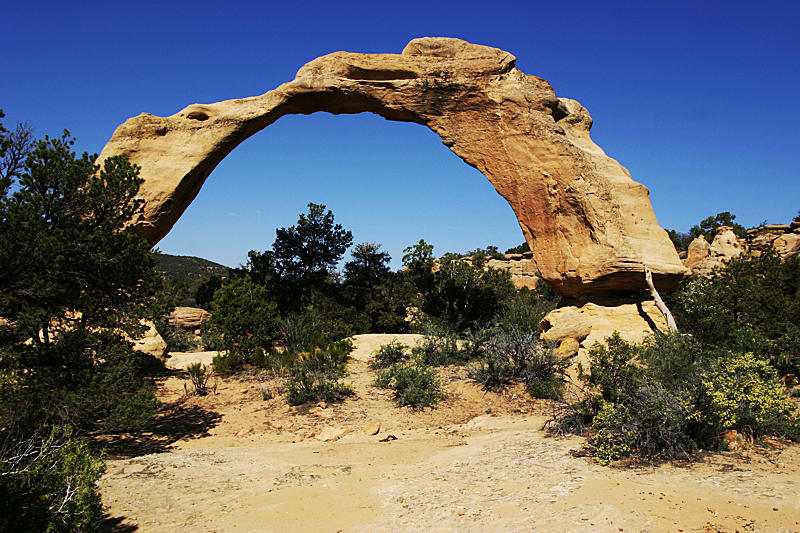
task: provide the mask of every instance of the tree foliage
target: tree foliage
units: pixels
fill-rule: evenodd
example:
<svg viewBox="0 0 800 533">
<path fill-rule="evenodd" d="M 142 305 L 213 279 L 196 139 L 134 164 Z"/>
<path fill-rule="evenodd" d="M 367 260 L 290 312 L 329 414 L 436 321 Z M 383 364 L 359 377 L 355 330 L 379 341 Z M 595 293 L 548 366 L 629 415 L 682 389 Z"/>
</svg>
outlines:
<svg viewBox="0 0 800 533">
<path fill-rule="evenodd" d="M 506 302 L 516 293 L 508 271 L 479 267 L 453 254 L 447 254 L 437 261 L 433 260 L 433 247 L 421 239 L 417 244 L 405 250 L 404 262 L 410 277 L 422 296 L 421 311 L 427 315 L 441 320 L 449 324 L 457 331 L 479 328 L 490 324 L 503 310 Z"/>
<path fill-rule="evenodd" d="M 150 317 L 159 279 L 148 243 L 124 224 L 142 208 L 136 197 L 140 181 L 137 168 L 122 157 L 109 158 L 100 166 L 94 164 L 95 156 L 77 156 L 71 149 L 74 141 L 66 131 L 62 137 L 33 142 L 28 128 L 20 127 L 13 134 L 0 126 L 0 316 L 0 440 L 5 443 L 0 451 L 0 466 L 6 501 L 16 501 L 11 528 L 30 531 L 95 531 L 101 508 L 94 484 L 103 467 L 73 435 L 74 431 L 140 427 L 150 420 L 158 404 L 142 377 L 148 361 L 123 338 L 123 333 L 134 334 L 143 330 L 139 319 Z"/>
</svg>

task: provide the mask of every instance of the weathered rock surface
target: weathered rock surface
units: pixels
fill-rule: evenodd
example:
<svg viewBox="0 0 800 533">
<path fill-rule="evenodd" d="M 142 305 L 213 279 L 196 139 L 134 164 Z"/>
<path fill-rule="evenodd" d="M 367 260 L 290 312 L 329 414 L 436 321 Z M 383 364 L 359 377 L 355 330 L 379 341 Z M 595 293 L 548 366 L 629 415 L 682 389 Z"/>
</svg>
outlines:
<svg viewBox="0 0 800 533">
<path fill-rule="evenodd" d="M 723 267 L 731 258 L 746 254 L 759 255 L 769 248 L 774 249 L 782 258 L 800 253 L 800 228 L 796 228 L 791 225 L 783 225 L 775 224 L 752 229 L 743 237 L 738 237 L 731 228 L 726 226 L 720 227 L 712 243 L 708 244 L 703 236 L 697 237 L 689 246 L 687 256 L 683 261 L 684 266 L 690 269 L 691 274 L 705 276 L 710 276 L 715 269 Z"/>
<path fill-rule="evenodd" d="M 502 270 L 509 270 L 512 282 L 517 289 L 527 288 L 532 290 L 535 289 L 540 278 L 540 274 L 531 252 L 526 254 L 505 254 L 505 260 L 493 259 L 489 259 L 485 266 Z"/>
<path fill-rule="evenodd" d="M 641 343 L 648 336 L 658 331 L 666 333 L 668 329 L 666 320 L 656 306 L 653 300 L 648 297 L 631 297 L 629 298 L 600 298 L 574 303 L 573 305 L 561 307 L 549 313 L 543 320 L 542 326 L 546 329 L 542 335 L 543 340 L 560 340 L 575 336 L 568 333 L 573 330 L 572 325 L 581 322 L 590 325 L 590 332 L 579 337 L 581 347 L 588 349 L 597 342 L 602 342 L 616 331 L 628 342 Z"/>
<path fill-rule="evenodd" d="M 569 338 L 573 338 L 580 342 L 590 335 L 593 325 L 583 314 L 580 309 L 571 306 L 569 307 L 563 307 L 552 311 L 543 319 L 541 324 L 543 331 L 541 335 L 541 339 L 547 342 L 557 341 Z"/>
<path fill-rule="evenodd" d="M 188 307 L 177 307 L 167 316 L 168 324 L 174 327 L 176 326 L 186 328 L 196 328 L 207 322 L 211 315 L 208 311 L 200 308 Z"/>
<path fill-rule="evenodd" d="M 141 339 L 133 339 L 133 349 L 140 352 L 150 355 L 162 361 L 166 359 L 167 345 L 156 329 L 155 324 L 148 320 L 141 323 L 149 328 Z"/>
<path fill-rule="evenodd" d="M 448 38 L 424 38 L 412 40 L 400 54 L 361 54 L 337 52 L 315 59 L 301 68 L 294 80 L 260 96 L 206 104 L 193 104 L 169 118 L 143 114 L 120 125 L 99 158 L 123 154 L 142 167 L 140 196 L 146 201 L 145 211 L 135 222 L 136 228 L 154 244 L 170 230 L 218 163 L 240 143 L 286 114 L 375 112 L 387 119 L 423 124 L 437 133 L 450 150 L 483 173 L 513 208 L 542 276 L 554 290 L 569 296 L 612 290 L 631 292 L 646 290 L 642 266 L 647 265 L 653 272 L 658 290 L 673 289 L 686 272 L 665 231 L 659 227 L 652 209 L 647 188 L 633 181 L 625 168 L 605 154 L 589 137 L 592 120 L 587 110 L 576 101 L 557 97 L 548 82 L 515 69 L 515 56 L 501 50 Z"/>
</svg>

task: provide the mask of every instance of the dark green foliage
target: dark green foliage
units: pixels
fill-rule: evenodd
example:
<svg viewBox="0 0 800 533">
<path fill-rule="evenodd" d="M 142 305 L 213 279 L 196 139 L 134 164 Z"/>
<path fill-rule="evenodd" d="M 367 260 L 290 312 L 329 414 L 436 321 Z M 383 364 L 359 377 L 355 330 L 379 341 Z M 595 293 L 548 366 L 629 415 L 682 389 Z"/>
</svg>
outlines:
<svg viewBox="0 0 800 533">
<path fill-rule="evenodd" d="M 331 371 L 322 369 L 304 361 L 291 369 L 290 375 L 286 382 L 287 392 L 287 400 L 290 405 L 300 405 L 308 402 L 323 401 L 330 403 L 335 401 L 339 401 L 353 394 L 354 390 L 351 386 L 339 382 L 340 375 Z"/>
<path fill-rule="evenodd" d="M 345 375 L 348 355 L 353 349 L 352 343 L 348 340 L 340 340 L 321 346 L 312 347 L 308 352 L 299 353 L 292 363 L 286 384 L 287 388 L 287 400 L 292 405 L 298 405 L 312 401 L 324 401 L 329 402 L 340 401 L 355 392 L 350 385 L 340 383 L 339 379 Z"/>
<path fill-rule="evenodd" d="M 488 246 L 485 250 L 481 248 L 477 248 L 476 250 L 469 252 L 466 255 L 471 257 L 471 264 L 477 268 L 482 268 L 488 260 L 493 259 L 504 260 L 505 256 L 499 252 L 497 246 Z"/>
<path fill-rule="evenodd" d="M 692 277 L 668 297 L 668 303 L 681 330 L 691 334 L 701 344 L 736 351 L 755 351 L 769 357 L 782 373 L 800 373 L 800 256 L 795 255 L 782 260 L 775 251 L 769 250 L 757 257 L 749 255 L 731 259 L 726 266 L 711 278 Z"/>
<path fill-rule="evenodd" d="M 103 459 L 92 458 L 85 444 L 71 437 L 72 430 L 134 430 L 148 424 L 159 404 L 142 377 L 151 360 L 132 349 L 122 335 L 143 332 L 140 319 L 153 317 L 160 279 L 148 243 L 124 224 L 140 210 L 138 169 L 121 156 L 105 160 L 101 169 L 94 165 L 95 156 L 84 154 L 78 158 L 70 149 L 74 142 L 66 132 L 62 138 L 31 142 L 30 130 L 23 128 L 10 135 L 0 126 L 0 316 L 9 323 L 0 329 L 0 440 L 4 443 L 0 453 L 0 492 L 3 496 L 0 528 L 16 531 L 96 531 L 102 510 L 95 483 L 103 469 Z"/>
<path fill-rule="evenodd" d="M 230 268 L 220 264 L 201 258 L 189 256 L 179 256 L 162 253 L 157 254 L 157 263 L 156 270 L 162 273 L 168 282 L 172 282 L 180 278 L 190 286 L 214 276 L 221 278 L 225 278 L 229 277 Z"/>
<path fill-rule="evenodd" d="M 695 237 L 688 233 L 680 233 L 674 230 L 668 230 L 668 234 L 677 252 L 687 251 L 689 246 Z"/>
<path fill-rule="evenodd" d="M 196 287 L 194 297 L 196 306 L 210 311 L 215 292 L 223 286 L 226 281 L 222 276 L 212 275 L 199 283 Z"/>
<path fill-rule="evenodd" d="M 693 226 L 690 230 L 689 234 L 693 240 L 702 234 L 708 242 L 713 241 L 719 227 L 724 226 L 732 227 L 735 234 L 740 237 L 746 235 L 746 229 L 738 223 L 733 222 L 737 216 L 727 212 L 723 212 L 714 216 L 710 216 L 702 221 L 699 225 Z"/>
<path fill-rule="evenodd" d="M 374 369 L 386 368 L 395 364 L 406 362 L 410 359 L 409 347 L 399 342 L 394 341 L 389 344 L 382 346 L 374 352 L 370 367 Z"/>
<path fill-rule="evenodd" d="M 13 177 L 18 184 L 10 197 L 6 188 L 0 201 L 0 315 L 12 323 L 0 332 L 0 345 L 6 354 L 0 363 L 0 372 L 16 385 L 4 388 L 2 414 L 18 421 L 39 412 L 58 413 L 78 425 L 115 426 L 127 420 L 136 421 L 135 406 L 143 407 L 142 419 L 153 413 L 153 394 L 142 388 L 142 373 L 147 363 L 140 354 L 135 354 L 116 331 L 134 333 L 142 331 L 138 318 L 148 316 L 159 279 L 154 269 L 155 260 L 146 241 L 122 225 L 141 208 L 141 201 L 134 199 L 140 183 L 137 168 L 122 158 L 109 158 L 99 172 L 88 153 L 78 158 L 70 149 L 74 141 L 66 134 L 60 139 L 47 139 L 32 144 L 23 167 L 18 166 Z"/>
<path fill-rule="evenodd" d="M 530 247 L 527 241 L 515 247 L 510 248 L 504 253 L 509 254 L 520 254 L 530 252 Z"/>
<path fill-rule="evenodd" d="M 521 382 L 525 384 L 532 396 L 542 398 L 561 398 L 567 368 L 571 363 L 571 359 L 561 359 L 553 355 L 552 348 L 539 340 L 538 332 L 511 328 L 497 329 L 484 343 L 484 348 L 476 364 L 471 365 L 468 369 L 471 378 L 479 382 L 488 390 L 500 390 L 513 382 Z"/>
<path fill-rule="evenodd" d="M 795 222 L 800 222 L 800 210 L 798 210 L 798 215 L 792 220 Z"/>
<path fill-rule="evenodd" d="M 408 324 L 406 320 L 406 309 L 415 292 L 413 286 L 404 274 L 391 272 L 388 265 L 391 258 L 388 253 L 380 251 L 380 245 L 373 243 L 364 243 L 356 246 L 351 253 L 353 260 L 344 265 L 344 279 L 341 292 L 343 299 L 368 321 L 367 331 L 374 333 L 401 333 L 408 331 Z"/>
<path fill-rule="evenodd" d="M 751 353 L 735 352 L 705 347 L 679 335 L 661 336 L 640 347 L 631 345 L 615 336 L 590 351 L 590 375 L 581 372 L 581 378 L 592 387 L 589 394 L 579 402 L 558 410 L 552 423 L 555 431 L 580 429 L 581 425 L 591 425 L 594 432 L 588 442 L 595 456 L 603 465 L 627 455 L 666 459 L 685 457 L 698 448 L 713 449 L 721 445 L 721 434 L 733 429 L 756 438 L 774 434 L 796 438 L 800 435 L 800 422 L 773 367 Z"/>
<path fill-rule="evenodd" d="M 224 363 L 221 359 L 219 366 L 215 365 L 215 369 L 221 373 L 225 367 L 227 371 L 239 370 L 239 363 L 244 364 L 257 348 L 270 347 L 276 336 L 279 320 L 275 304 L 270 301 L 265 288 L 253 282 L 248 276 L 236 279 L 216 292 L 212 304 L 212 317 L 209 321 L 208 328 L 215 336 L 215 343 L 218 349 L 227 351 L 230 356 Z"/>
<path fill-rule="evenodd" d="M 459 345 L 459 337 L 447 324 L 443 324 L 432 321 L 426 321 L 423 326 L 424 337 L 421 343 L 412 349 L 412 355 L 422 363 L 431 366 L 441 366 L 463 364 L 468 360 L 470 354 L 466 351 L 462 351 Z"/>
<path fill-rule="evenodd" d="M 506 330 L 539 331 L 541 321 L 547 313 L 555 309 L 560 298 L 558 294 L 552 291 L 549 286 L 542 280 L 537 285 L 536 290 L 521 289 L 511 294 L 505 301 L 499 322 L 499 326 Z"/>
<path fill-rule="evenodd" d="M 638 363 L 643 351 L 642 347 L 625 342 L 617 331 L 612 336 L 606 339 L 605 343 L 597 343 L 589 351 L 590 366 L 588 375 L 579 364 L 579 377 L 599 390 L 601 398 L 606 402 L 613 404 L 623 402 L 638 390 L 643 376 L 643 369 Z"/>
<path fill-rule="evenodd" d="M 458 332 L 488 326 L 502 311 L 505 303 L 516 291 L 510 279 L 510 272 L 489 268 L 479 268 L 453 254 L 447 254 L 437 261 L 432 260 L 433 247 L 422 241 L 405 250 L 404 263 L 408 269 L 408 274 L 422 296 L 421 311 L 429 316 L 436 318 Z"/>
<path fill-rule="evenodd" d="M 271 250 L 260 253 L 252 250 L 249 255 L 249 263 L 244 270 L 258 283 L 266 286 L 281 313 L 296 312 L 313 303 L 316 294 L 325 294 L 329 285 L 329 278 L 335 266 L 352 242 L 352 233 L 343 229 L 340 224 L 335 224 L 333 213 L 323 205 L 308 203 L 309 210 L 308 214 L 301 214 L 297 225 L 276 230 L 276 237 Z"/>
<path fill-rule="evenodd" d="M 417 361 L 406 364 L 402 363 L 396 364 L 382 370 L 378 371 L 376 382 L 377 387 L 394 389 L 396 402 L 400 406 L 410 406 L 415 409 L 432 406 L 445 397 L 434 372 L 430 367 Z"/>
<path fill-rule="evenodd" d="M 0 531 L 35 533 L 87 533 L 97 531 L 103 510 L 96 483 L 105 469 L 103 458 L 93 457 L 85 443 L 70 436 L 70 432 L 62 427 L 55 427 L 44 435 L 45 427 L 30 436 L 16 435 L 17 440 L 6 440 L 0 453 L 0 493 Z"/>
</svg>

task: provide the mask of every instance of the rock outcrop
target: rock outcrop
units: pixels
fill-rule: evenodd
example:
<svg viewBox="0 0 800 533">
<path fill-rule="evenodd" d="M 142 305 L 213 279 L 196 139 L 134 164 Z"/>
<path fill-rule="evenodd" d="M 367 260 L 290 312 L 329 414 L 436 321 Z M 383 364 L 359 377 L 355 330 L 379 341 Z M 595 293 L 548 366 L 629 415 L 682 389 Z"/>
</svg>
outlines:
<svg viewBox="0 0 800 533">
<path fill-rule="evenodd" d="M 731 258 L 746 254 L 759 255 L 770 247 L 783 257 L 800 253 L 800 223 L 794 223 L 790 225 L 773 224 L 751 229 L 744 237 L 738 237 L 731 227 L 725 226 L 718 228 L 717 233 L 710 245 L 703 236 L 697 237 L 690 245 L 683 263 L 693 275 L 710 276 L 715 269 L 723 267 Z"/>
<path fill-rule="evenodd" d="M 665 231 L 658 226 L 646 187 L 633 181 L 625 168 L 605 154 L 588 136 L 593 122 L 587 110 L 576 101 L 557 97 L 552 87 L 543 79 L 517 71 L 513 54 L 451 38 L 425 38 L 412 40 L 400 54 L 361 54 L 337 52 L 315 59 L 301 68 L 294 80 L 260 96 L 206 104 L 193 104 L 169 118 L 143 114 L 120 124 L 99 159 L 122 154 L 141 167 L 142 186 L 139 193 L 146 203 L 144 212 L 133 224 L 153 245 L 171 229 L 218 163 L 240 143 L 286 114 L 373 112 L 390 120 L 420 123 L 432 129 L 453 152 L 483 173 L 513 208 L 542 276 L 556 292 L 570 296 L 608 291 L 646 291 L 643 270 L 645 264 L 652 270 L 658 290 L 672 290 L 686 273 Z"/>
<path fill-rule="evenodd" d="M 592 300 L 578 301 L 550 312 L 542 321 L 543 332 L 541 338 L 547 341 L 557 341 L 570 338 L 574 338 L 579 341 L 582 348 L 588 349 L 597 342 L 602 342 L 616 331 L 628 342 L 641 343 L 648 336 L 658 331 L 665 333 L 669 331 L 666 320 L 651 298 L 643 297 L 613 298 L 597 298 Z"/>
<path fill-rule="evenodd" d="M 208 311 L 200 308 L 188 307 L 177 307 L 167 316 L 168 324 L 174 327 L 181 327 L 189 329 L 195 329 L 207 322 L 211 315 Z"/>
<path fill-rule="evenodd" d="M 532 290 L 535 289 L 540 279 L 540 273 L 533 259 L 533 254 L 529 252 L 524 254 L 505 254 L 505 260 L 492 258 L 486 262 L 485 266 L 502 270 L 509 270 L 512 282 L 517 289 L 527 288 Z"/>
<path fill-rule="evenodd" d="M 167 344 L 156 329 L 155 325 L 151 320 L 141 321 L 148 329 L 141 338 L 135 339 L 130 339 L 133 343 L 133 349 L 140 352 L 150 355 L 163 362 L 166 358 L 167 350 Z"/>
</svg>

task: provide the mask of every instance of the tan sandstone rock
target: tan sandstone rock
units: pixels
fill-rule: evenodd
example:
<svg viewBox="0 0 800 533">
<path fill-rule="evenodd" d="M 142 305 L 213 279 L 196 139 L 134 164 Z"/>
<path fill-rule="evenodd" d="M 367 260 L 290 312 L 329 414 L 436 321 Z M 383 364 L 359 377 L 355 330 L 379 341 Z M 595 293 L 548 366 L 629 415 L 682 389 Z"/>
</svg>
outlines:
<svg viewBox="0 0 800 533">
<path fill-rule="evenodd" d="M 572 338 L 580 342 L 590 335 L 593 325 L 584 315 L 581 310 L 574 307 L 562 307 L 547 314 L 542 321 L 541 326 L 543 331 L 540 338 L 547 342 L 557 341 L 565 339 Z"/>
<path fill-rule="evenodd" d="M 177 307 L 167 316 L 168 324 L 171 326 L 176 326 L 194 329 L 204 324 L 212 316 L 209 312 L 201 308 L 185 307 Z"/>
<path fill-rule="evenodd" d="M 548 82 L 515 69 L 515 57 L 505 51 L 449 38 L 423 38 L 412 40 L 400 54 L 362 54 L 337 52 L 315 59 L 301 68 L 294 80 L 260 96 L 206 104 L 194 104 L 167 118 L 142 113 L 120 125 L 100 155 L 100 160 L 122 154 L 141 167 L 142 186 L 139 194 L 147 203 L 134 226 L 154 244 L 167 233 L 199 191 L 205 179 L 228 153 L 250 136 L 288 114 L 373 112 L 387 119 L 419 123 L 430 127 L 455 154 L 483 173 L 513 208 L 542 277 L 559 293 L 571 296 L 610 290 L 645 291 L 644 264 L 652 270 L 657 289 L 673 289 L 686 272 L 665 231 L 659 227 L 650 204 L 648 188 L 632 180 L 627 170 L 604 153 L 588 136 L 593 121 L 587 110 L 574 100 L 558 98 Z"/>
<path fill-rule="evenodd" d="M 517 289 L 527 288 L 532 290 L 535 289 L 540 278 L 540 274 L 535 262 L 531 253 L 526 254 L 505 254 L 505 260 L 493 259 L 489 259 L 486 263 L 487 267 L 503 270 L 509 270 L 512 282 Z"/>
<path fill-rule="evenodd" d="M 633 343 L 642 343 L 646 337 L 658 331 L 666 333 L 668 329 L 666 320 L 663 315 L 657 308 L 654 301 L 648 297 L 631 297 L 629 298 L 598 298 L 591 301 L 576 302 L 572 305 L 559 308 L 548 314 L 542 321 L 552 325 L 553 331 L 562 328 L 562 320 L 575 324 L 580 320 L 591 325 L 591 332 L 581 339 L 581 346 L 588 349 L 597 342 L 602 342 L 616 331 L 620 333 L 623 339 Z M 542 334 L 542 340 L 551 340 L 545 337 L 549 330 Z"/>
<path fill-rule="evenodd" d="M 576 356 L 581 348 L 580 343 L 576 338 L 566 338 L 562 340 L 557 348 L 553 350 L 553 356 L 563 359 Z"/>
<path fill-rule="evenodd" d="M 142 321 L 143 325 L 147 326 L 148 328 L 143 337 L 138 339 L 133 339 L 133 349 L 152 356 L 160 360 L 165 360 L 167 351 L 167 344 L 157 331 L 154 322 L 149 321 Z"/>
</svg>

